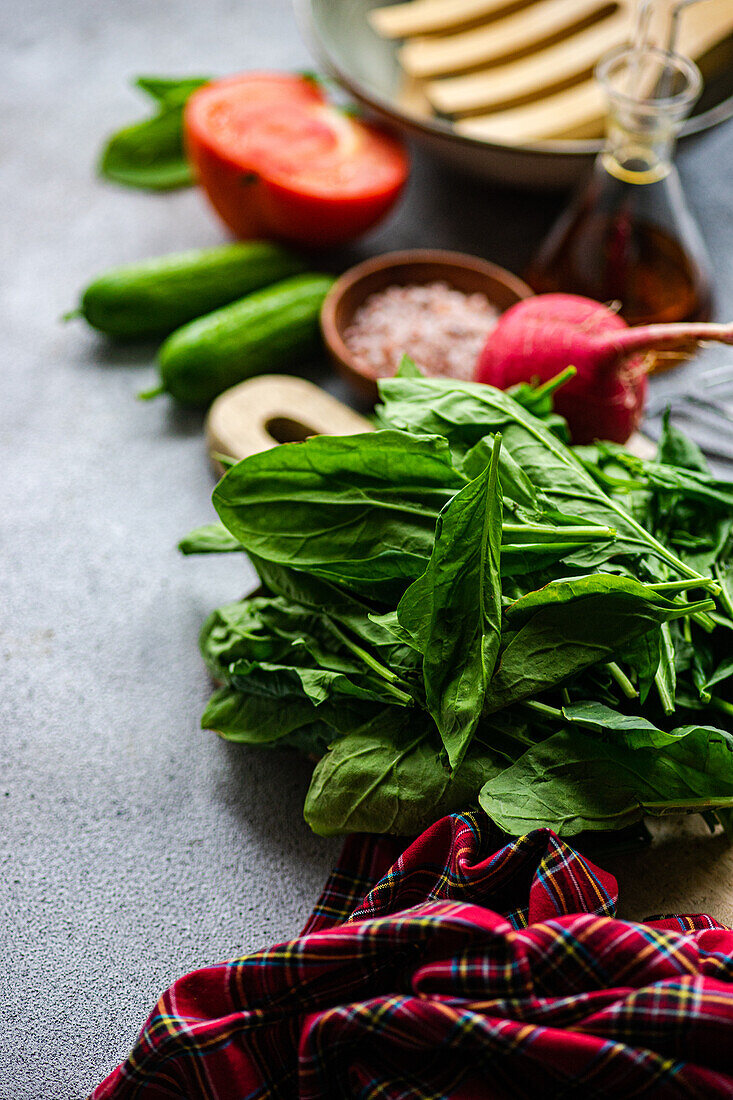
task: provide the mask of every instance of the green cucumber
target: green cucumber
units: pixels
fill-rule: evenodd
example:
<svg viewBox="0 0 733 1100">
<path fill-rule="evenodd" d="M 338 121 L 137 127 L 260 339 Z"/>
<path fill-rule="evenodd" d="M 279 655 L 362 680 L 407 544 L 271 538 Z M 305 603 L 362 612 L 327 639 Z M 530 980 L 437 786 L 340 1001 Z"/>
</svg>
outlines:
<svg viewBox="0 0 733 1100">
<path fill-rule="evenodd" d="M 120 338 L 141 338 L 167 335 L 188 322 L 238 299 L 251 292 L 304 270 L 302 261 L 281 246 L 265 241 L 252 241 L 172 254 L 112 270 L 92 282 L 83 293 L 78 313 L 92 326 L 110 336 Z"/>
<path fill-rule="evenodd" d="M 320 274 L 307 274 L 290 278 L 198 319 L 176 331 L 162 345 L 158 357 L 161 379 L 161 387 L 140 396 L 147 397 L 166 391 L 182 404 L 199 407 L 206 407 L 223 391 L 254 375 L 291 366 L 311 356 L 319 347 L 319 315 L 322 302 L 334 281 L 332 277 Z"/>
</svg>

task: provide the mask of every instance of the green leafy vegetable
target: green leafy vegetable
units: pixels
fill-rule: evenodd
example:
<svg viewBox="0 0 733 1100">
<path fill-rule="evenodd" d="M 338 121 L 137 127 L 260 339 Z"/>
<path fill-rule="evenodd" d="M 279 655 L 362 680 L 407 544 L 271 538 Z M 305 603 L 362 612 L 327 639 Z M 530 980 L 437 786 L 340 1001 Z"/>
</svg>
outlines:
<svg viewBox="0 0 733 1100">
<path fill-rule="evenodd" d="M 212 695 L 201 719 L 202 728 L 215 730 L 227 740 L 252 744 L 263 744 L 276 742 L 302 728 L 312 726 L 316 720 L 315 707 L 297 699 L 292 705 L 286 707 L 266 696 L 248 694 L 223 686 Z"/>
<path fill-rule="evenodd" d="M 491 461 L 482 474 L 457 494 L 438 517 L 433 551 L 425 571 L 404 594 L 396 610 L 399 623 L 413 638 L 417 649 L 423 654 L 423 672 L 427 706 L 439 730 L 452 768 L 459 765 L 477 726 L 498 653 L 501 630 L 501 584 L 499 567 L 502 531 L 502 497 L 497 475 L 501 436 L 495 437 Z"/>
<path fill-rule="evenodd" d="M 482 745 L 473 748 L 457 769 L 452 771 L 441 761 L 440 740 L 425 720 L 393 707 L 371 723 L 335 741 L 315 769 L 305 803 L 304 817 L 314 831 L 323 836 L 359 831 L 415 835 L 441 816 L 476 802 L 479 791 L 488 778 L 501 770 L 502 764 Z"/>
<path fill-rule="evenodd" d="M 733 809 L 733 741 L 727 732 L 708 727 L 692 727 L 675 738 L 661 753 L 657 748 L 631 748 L 625 744 L 598 739 L 576 729 L 560 731 L 526 752 L 517 762 L 486 783 L 479 796 L 480 804 L 500 827 L 513 835 L 541 826 L 548 826 L 565 837 L 586 830 L 623 828 L 639 820 L 645 813 L 659 815 L 676 812 L 701 812 L 714 807 Z"/>
<path fill-rule="evenodd" d="M 581 552 L 572 560 L 590 567 L 620 556 L 636 558 L 647 555 L 660 558 L 681 575 L 703 579 L 635 521 L 625 509 L 600 489 L 568 447 L 555 437 L 545 426 L 508 395 L 487 385 L 451 382 L 441 379 L 412 379 L 393 378 L 380 380 L 379 390 L 383 403 L 379 410 L 381 421 L 406 431 L 435 433 L 444 437 L 459 460 L 487 434 L 501 432 L 507 449 L 535 487 L 552 506 L 562 512 L 567 511 L 588 521 L 616 529 L 617 538 L 610 548 Z"/>
<path fill-rule="evenodd" d="M 158 111 L 153 116 L 119 130 L 109 139 L 102 152 L 99 163 L 99 172 L 108 179 L 132 187 L 156 190 L 169 190 L 193 184 L 193 176 L 183 150 L 182 116 L 185 103 L 191 93 L 211 78 L 185 78 L 180 80 L 152 77 L 139 77 L 135 84 L 158 103 Z"/>
<path fill-rule="evenodd" d="M 267 560 L 299 568 L 367 595 L 395 596 L 420 575 L 431 552 L 437 514 L 454 493 L 465 484 L 465 479 L 452 467 L 446 441 L 433 437 L 412 436 L 403 432 L 385 431 L 345 437 L 319 436 L 302 443 L 279 447 L 254 455 L 227 472 L 213 493 L 213 502 L 224 524 L 249 552 Z"/>
<path fill-rule="evenodd" d="M 240 542 L 234 538 L 224 525 L 219 523 L 214 523 L 201 526 L 193 530 L 179 542 L 178 549 L 185 555 L 216 553 L 243 552 L 244 548 Z"/>
<path fill-rule="evenodd" d="M 507 627 L 515 630 L 501 654 L 485 700 L 485 709 L 488 713 L 542 692 L 564 682 L 584 669 L 612 658 L 618 649 L 669 620 L 687 615 L 694 609 L 712 607 L 712 601 L 678 606 L 639 582 L 609 574 L 593 574 L 582 578 L 554 582 L 512 604 L 506 611 Z"/>
<path fill-rule="evenodd" d="M 305 816 L 316 832 L 416 832 L 444 813 L 479 802 L 502 828 L 515 833 L 543 824 L 561 833 L 626 827 L 646 813 L 699 812 L 733 830 L 733 739 L 718 724 L 733 721 L 733 486 L 713 478 L 698 450 L 666 421 L 656 462 L 642 462 L 615 444 L 570 449 L 551 410 L 550 387 L 521 386 L 512 396 L 481 386 L 422 377 L 408 361 L 397 378 L 383 382 L 382 430 L 360 436 L 317 438 L 254 455 L 232 466 L 214 492 L 220 523 L 197 529 L 180 543 L 183 553 L 247 552 L 262 584 L 257 594 L 213 611 L 201 632 L 201 651 L 218 687 L 202 721 L 228 739 L 251 745 L 287 746 L 319 758 L 306 801 Z"/>
<path fill-rule="evenodd" d="M 696 471 L 706 474 L 710 472 L 709 465 L 698 445 L 688 438 L 672 424 L 669 407 L 664 413 L 662 430 L 657 453 L 657 463 Z"/>
</svg>

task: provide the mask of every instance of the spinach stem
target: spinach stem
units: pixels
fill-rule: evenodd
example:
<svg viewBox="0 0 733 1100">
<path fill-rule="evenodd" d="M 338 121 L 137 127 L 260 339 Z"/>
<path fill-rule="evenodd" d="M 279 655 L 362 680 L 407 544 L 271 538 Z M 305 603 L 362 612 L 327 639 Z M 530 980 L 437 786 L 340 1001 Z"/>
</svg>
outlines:
<svg viewBox="0 0 733 1100">
<path fill-rule="evenodd" d="M 556 720 L 563 720 L 563 715 L 562 710 L 558 709 L 534 700 L 524 700 L 520 705 L 530 710 L 539 715 Z"/>
<path fill-rule="evenodd" d="M 688 616 L 693 620 L 707 633 L 712 633 L 715 625 L 709 614 L 707 612 L 714 609 L 714 603 L 711 601 L 706 601 L 704 605 L 689 605 L 692 607 L 700 607 L 700 609 Z"/>
<path fill-rule="evenodd" d="M 695 580 L 691 579 L 681 579 L 683 580 L 649 583 L 645 586 L 653 591 L 662 592 L 670 591 L 671 592 L 683 592 L 700 586 Z"/>
<path fill-rule="evenodd" d="M 618 685 L 625 696 L 629 699 L 637 699 L 639 693 L 630 680 L 616 662 L 608 662 L 603 665 Z"/>
<path fill-rule="evenodd" d="M 586 525 L 582 526 L 562 525 L 558 526 L 537 524 L 520 524 L 502 523 L 502 534 L 516 534 L 520 535 L 537 533 L 542 534 L 556 535 L 558 541 L 563 542 L 577 538 L 582 540 L 615 538 L 617 534 L 616 529 L 597 525 Z"/>
<path fill-rule="evenodd" d="M 332 621 L 331 625 L 333 630 L 347 648 L 385 681 L 385 689 L 402 703 L 407 704 L 412 702 L 412 696 L 393 685 L 404 682 L 400 677 L 385 666 L 366 650 L 353 641 Z"/>
<path fill-rule="evenodd" d="M 720 602 L 731 617 L 733 619 L 733 600 L 725 585 L 720 562 L 714 563 L 714 572 L 719 585 L 718 597 Z"/>
<path fill-rule="evenodd" d="M 532 396 L 535 400 L 552 394 L 566 382 L 577 374 L 577 369 L 573 366 L 568 366 L 564 370 L 535 389 Z"/>
</svg>

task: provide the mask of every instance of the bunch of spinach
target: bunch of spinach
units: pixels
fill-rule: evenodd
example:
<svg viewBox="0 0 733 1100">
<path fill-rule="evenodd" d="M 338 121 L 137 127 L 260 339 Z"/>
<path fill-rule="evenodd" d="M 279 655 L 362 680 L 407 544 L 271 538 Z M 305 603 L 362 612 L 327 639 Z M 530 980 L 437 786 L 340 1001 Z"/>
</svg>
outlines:
<svg viewBox="0 0 733 1100">
<path fill-rule="evenodd" d="M 448 811 L 478 803 L 510 834 L 544 824 L 562 834 L 623 827 L 648 814 L 700 811 L 728 825 L 733 818 L 733 739 L 721 725 L 733 718 L 733 486 L 714 479 L 700 451 L 666 420 L 655 462 L 643 462 L 614 444 L 571 449 L 551 405 L 552 386 L 506 394 L 487 386 L 421 377 L 410 368 L 380 385 L 379 431 L 350 437 L 319 437 L 252 456 L 228 469 L 212 496 L 221 523 L 194 530 L 180 545 L 184 553 L 247 552 L 261 580 L 257 594 L 212 612 L 201 633 L 201 651 L 218 686 L 201 722 L 233 741 L 263 746 L 286 745 L 318 759 L 305 805 L 306 820 L 321 835 L 353 831 L 415 833 Z"/>
</svg>

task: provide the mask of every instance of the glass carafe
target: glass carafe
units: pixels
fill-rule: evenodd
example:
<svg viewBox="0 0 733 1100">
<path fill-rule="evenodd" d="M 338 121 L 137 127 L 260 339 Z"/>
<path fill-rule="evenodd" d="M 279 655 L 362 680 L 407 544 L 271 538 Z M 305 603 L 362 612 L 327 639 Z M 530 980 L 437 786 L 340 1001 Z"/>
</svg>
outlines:
<svg viewBox="0 0 733 1100">
<path fill-rule="evenodd" d="M 711 311 L 709 264 L 704 244 L 688 208 L 673 159 L 676 136 L 702 88 L 698 67 L 680 55 L 652 47 L 637 49 L 625 47 L 606 56 L 597 67 L 596 76 L 606 92 L 609 104 L 606 140 L 589 180 L 550 232 L 525 275 L 537 292 L 560 291 L 576 293 L 604 302 L 617 302 L 620 313 L 630 325 L 708 319 Z"/>
</svg>

